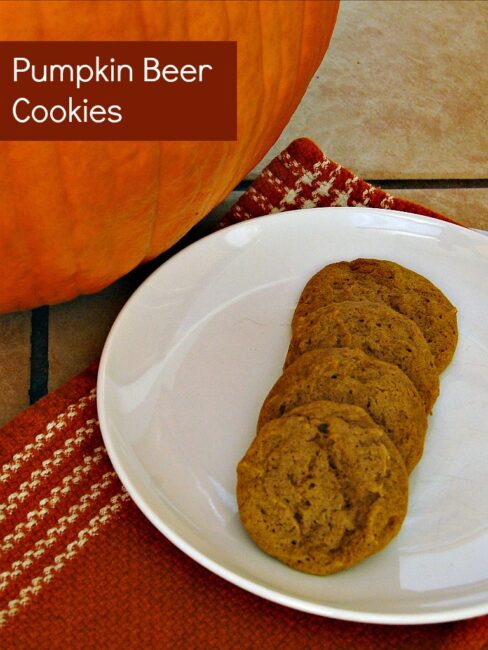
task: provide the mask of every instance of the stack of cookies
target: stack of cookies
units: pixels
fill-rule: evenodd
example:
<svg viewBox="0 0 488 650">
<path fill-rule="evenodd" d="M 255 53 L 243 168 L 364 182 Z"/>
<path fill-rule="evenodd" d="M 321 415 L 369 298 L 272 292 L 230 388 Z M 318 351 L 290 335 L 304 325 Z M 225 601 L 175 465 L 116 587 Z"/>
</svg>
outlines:
<svg viewBox="0 0 488 650">
<path fill-rule="evenodd" d="M 422 456 L 428 418 L 439 392 L 439 374 L 449 364 L 457 343 L 457 311 L 440 290 L 424 277 L 393 262 L 368 258 L 328 265 L 311 278 L 301 294 L 292 321 L 292 335 L 282 374 L 266 397 L 259 415 L 256 438 L 238 466 L 237 497 L 241 521 L 260 548 L 293 568 L 317 575 L 327 575 L 347 568 L 384 548 L 399 531 L 408 506 L 408 476 Z"/>
</svg>

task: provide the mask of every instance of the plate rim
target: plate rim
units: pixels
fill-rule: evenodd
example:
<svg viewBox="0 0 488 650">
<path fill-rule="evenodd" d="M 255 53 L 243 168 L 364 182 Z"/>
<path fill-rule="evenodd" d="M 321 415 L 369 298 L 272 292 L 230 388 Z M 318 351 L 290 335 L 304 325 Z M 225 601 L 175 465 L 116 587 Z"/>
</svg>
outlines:
<svg viewBox="0 0 488 650">
<path fill-rule="evenodd" d="M 248 227 L 252 223 L 283 218 L 284 211 L 265 215 L 233 224 L 205 235 L 179 250 L 169 257 L 144 280 L 128 299 L 117 316 L 106 339 L 100 359 L 97 377 L 97 408 L 102 438 L 110 460 L 122 484 L 137 507 L 156 529 L 185 554 L 208 570 L 241 589 L 272 602 L 303 612 L 344 621 L 392 625 L 419 625 L 458 621 L 488 614 L 488 603 L 459 607 L 433 612 L 403 613 L 387 613 L 343 608 L 289 595 L 250 580 L 212 560 L 173 530 L 155 513 L 127 473 L 112 436 L 105 407 L 105 390 L 112 342 L 121 323 L 137 298 L 160 273 L 164 273 L 164 268 L 178 258 L 190 254 L 193 249 L 207 244 L 210 239 L 222 237 L 232 230 Z M 418 214 L 389 209 L 359 206 L 331 206 L 289 210 L 287 214 L 301 214 L 323 212 L 371 213 L 371 211 L 381 212 L 381 216 L 417 222 L 426 222 L 451 230 L 460 230 L 477 240 L 486 242 L 485 235 L 460 224 Z"/>
</svg>

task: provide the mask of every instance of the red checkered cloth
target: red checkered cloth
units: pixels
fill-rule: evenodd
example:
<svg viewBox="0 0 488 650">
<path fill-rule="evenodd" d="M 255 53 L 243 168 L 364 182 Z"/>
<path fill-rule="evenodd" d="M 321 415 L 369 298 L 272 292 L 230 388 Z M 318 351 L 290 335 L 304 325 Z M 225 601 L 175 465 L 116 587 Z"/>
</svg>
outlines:
<svg viewBox="0 0 488 650">
<path fill-rule="evenodd" d="M 271 213 L 306 208 L 340 206 L 358 206 L 398 210 L 432 217 L 446 221 L 455 222 L 450 218 L 408 200 L 397 198 L 363 180 L 347 169 L 326 157 L 320 149 L 308 138 L 300 138 L 294 142 L 268 165 L 245 193 L 222 219 L 219 225 L 223 227 L 255 217 Z"/>
<path fill-rule="evenodd" d="M 456 648 L 478 650 L 488 646 L 488 621 L 486 617 L 446 624 L 415 626 L 388 626 L 349 623 L 306 614 L 271 603 L 233 586 L 188 558 L 161 535 L 139 512 L 119 481 L 107 457 L 98 426 L 95 395 L 97 369 L 95 365 L 18 416 L 1 430 L 0 521 L 1 525 L 0 610 L 0 648 L 7 649 L 146 648 L 219 649 L 302 648 L 398 650 L 404 649 L 449 650 Z M 222 226 L 272 211 L 319 205 L 364 205 L 397 209 L 445 218 L 413 203 L 395 198 L 355 177 L 350 171 L 327 159 L 313 143 L 301 138 L 273 161 L 223 219 Z"/>
</svg>

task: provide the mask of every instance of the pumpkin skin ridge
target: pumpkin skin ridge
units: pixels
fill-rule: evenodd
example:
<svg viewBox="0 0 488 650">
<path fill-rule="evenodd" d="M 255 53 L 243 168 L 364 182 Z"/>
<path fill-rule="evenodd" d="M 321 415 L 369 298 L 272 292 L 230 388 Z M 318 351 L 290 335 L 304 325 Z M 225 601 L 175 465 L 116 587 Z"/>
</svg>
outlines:
<svg viewBox="0 0 488 650">
<path fill-rule="evenodd" d="M 156 224 L 159 214 L 161 194 L 162 180 L 161 181 L 162 167 L 161 162 L 162 156 L 161 145 L 158 148 L 158 157 L 157 176 L 159 180 L 158 185 L 157 195 L 154 208 L 154 212 L 152 216 L 150 230 L 148 234 L 148 239 L 147 244 L 146 251 L 139 263 L 139 264 L 143 263 L 146 259 L 150 259 L 150 253 L 152 246 Z"/>
<path fill-rule="evenodd" d="M 0 246 L 9 277 L 0 293 L 0 312 L 33 308 L 42 304 L 56 304 L 80 295 L 99 291 L 144 262 L 155 258 L 172 246 L 228 194 L 263 157 L 281 133 L 299 103 L 328 46 L 337 13 L 338 2 L 283 1 L 269 2 L 155 3 L 124 0 L 105 2 L 66 1 L 58 4 L 39 0 L 32 2 L 0 2 L 0 40 L 142 40 L 173 40 L 237 40 L 240 56 L 238 85 L 238 138 L 236 142 L 193 143 L 190 149 L 182 143 L 139 143 L 141 156 L 126 142 L 113 142 L 97 148 L 96 143 L 59 143 L 60 158 L 39 153 L 46 143 L 0 143 L 5 152 L 11 145 L 16 166 L 23 168 L 22 155 L 30 155 L 29 175 L 9 190 L 0 188 L 0 207 L 4 214 L 19 214 L 19 246 L 7 250 L 0 239 Z M 66 182 L 69 200 L 63 199 L 63 187 L 54 195 L 58 162 Z M 49 238 L 40 236 L 37 225 L 30 234 L 31 224 L 50 218 Z M 269 77 L 256 68 L 257 55 L 253 51 L 258 45 Z M 113 153 L 104 161 L 99 158 L 102 151 Z M 80 157 L 80 169 L 75 169 L 74 156 Z M 68 234 L 73 252 L 67 251 Z M 44 159 L 37 172 L 34 163 Z M 293 43 L 292 53 L 285 45 Z M 299 21 L 300 33 L 295 32 Z"/>
<path fill-rule="evenodd" d="M 73 263 L 73 268 L 72 275 L 66 277 L 66 280 L 70 280 L 73 286 L 72 290 L 66 289 L 66 293 L 74 295 L 80 293 L 80 284 L 78 276 L 79 271 L 77 267 L 77 259 L 76 240 L 74 236 L 74 231 L 70 232 L 68 228 L 67 230 L 70 237 L 71 248 L 73 252 L 71 256 Z M 60 183 L 59 185 L 65 196 L 65 204 L 69 212 L 72 205 L 69 193 L 68 184 L 65 180 L 63 165 L 62 155 L 59 142 L 55 142 L 56 152 L 60 179 Z M 77 224 L 73 224 L 74 229 Z"/>
<path fill-rule="evenodd" d="M 148 35 L 148 31 L 146 21 L 146 17 L 144 11 L 143 6 L 141 2 L 137 3 L 137 8 L 140 19 L 141 31 L 142 33 L 140 39 L 145 41 L 150 40 Z"/>
<path fill-rule="evenodd" d="M 34 266 L 28 261 L 35 259 L 35 252 L 44 242 L 40 242 L 41 237 L 45 240 L 49 238 L 49 233 L 40 233 L 39 222 L 44 217 L 36 212 L 33 227 L 25 227 L 18 229 L 25 244 L 25 248 L 29 254 L 25 267 L 12 281 L 17 285 L 17 289 L 23 287 L 25 291 L 27 282 L 33 292 L 40 297 L 39 303 L 45 302 L 43 292 L 43 284 L 42 279 L 45 273 L 45 267 L 51 268 L 55 265 L 64 281 L 72 276 L 72 263 L 69 264 L 70 272 L 61 272 L 66 263 L 65 257 L 66 251 L 64 245 L 55 258 L 50 252 Z M 19 181 L 19 171 L 25 172 L 25 169 L 20 170 L 19 165 L 12 161 L 8 166 L 8 173 L 11 180 L 10 185 L 15 188 Z M 12 201 L 13 207 L 15 211 L 17 224 L 26 225 L 27 216 L 21 205 L 16 201 Z M 75 290 L 67 288 L 65 284 L 59 284 L 61 291 L 76 294 Z M 55 154 L 57 142 L 46 143 L 51 151 Z M 17 151 L 18 147 L 5 147 L 6 152 Z M 5 291 L 5 279 L 1 284 L 0 294 Z M 31 143 L 26 142 L 22 148 L 27 150 Z M 21 303 L 13 309 L 23 309 L 23 304 Z M 12 268 L 9 268 L 8 276 L 12 277 Z"/>
<path fill-rule="evenodd" d="M 161 192 L 161 188 L 163 184 L 163 179 L 161 179 L 161 170 L 162 148 L 160 145 L 159 152 L 159 162 L 157 176 L 160 178 L 158 196 L 156 200 L 156 203 L 154 215 L 151 226 L 151 232 L 148 241 L 148 245 L 145 253 L 139 261 L 136 267 L 154 259 L 160 255 L 161 251 L 157 248 L 153 251 L 154 231 L 159 214 Z M 138 8 L 143 24 L 146 24 L 147 18 L 145 11 L 147 4 L 142 2 L 138 4 Z M 196 40 L 189 38 L 188 32 L 185 34 L 178 38 L 178 40 Z M 148 32 L 146 28 L 144 31 L 144 40 L 151 40 L 148 36 Z M 193 227 L 194 223 L 192 223 L 184 231 L 183 236 Z M 180 237 L 174 239 L 170 247 L 176 243 Z M 188 21 L 183 21 L 183 26 L 188 25 Z M 219 165 L 222 165 L 222 158 L 220 158 Z M 186 8 L 186 2 L 183 6 Z M 218 40 L 227 40 L 222 38 Z M 216 170 L 217 175 L 219 170 Z"/>
<path fill-rule="evenodd" d="M 150 254 L 156 224 L 159 214 L 159 210 L 161 194 L 161 163 L 162 155 L 161 144 L 158 148 L 158 156 L 156 175 L 159 180 L 158 184 L 157 195 L 155 200 L 154 211 L 150 219 L 150 223 L 148 230 L 147 242 L 145 252 L 132 270 L 147 261 L 154 258 Z M 151 40 L 149 36 L 148 22 L 145 11 L 145 3 L 139 1 L 137 8 L 140 19 L 141 29 L 142 34 L 139 38 L 146 41 Z"/>
<path fill-rule="evenodd" d="M 295 69 L 295 75 L 291 84 L 290 92 L 288 94 L 286 107 L 282 107 L 284 111 L 291 116 L 296 108 L 292 99 L 297 94 L 297 89 L 298 75 Z M 260 29 L 261 37 L 260 42 L 262 43 L 265 36 L 263 29 L 263 22 L 265 19 L 263 16 L 264 8 L 262 5 L 258 5 L 258 9 L 260 16 Z M 300 16 L 295 17 L 297 24 L 303 20 L 304 5 L 300 5 Z M 266 70 L 266 65 L 263 54 L 261 59 L 263 71 L 262 71 L 264 77 Z M 259 150 L 259 142 L 256 142 L 257 147 L 257 151 L 252 154 L 256 155 Z M 283 79 L 283 72 L 278 76 Z M 276 83 L 279 87 L 279 79 L 277 79 Z M 263 102 L 265 102 L 267 98 L 263 98 Z M 273 139 L 276 140 L 279 134 Z M 259 154 L 259 161 L 262 157 Z M 272 97 L 271 102 L 275 99 Z M 283 128 L 287 125 L 284 123 Z M 303 93 L 300 98 L 303 96 Z"/>
<path fill-rule="evenodd" d="M 19 257 L 21 257 L 24 250 L 28 248 L 28 253 L 25 257 L 24 273 L 19 273 L 16 279 L 19 283 L 27 282 L 32 293 L 36 293 L 34 281 L 35 276 L 28 268 L 28 261 L 30 254 L 30 248 L 28 238 L 29 233 L 28 229 L 23 229 L 21 233 L 21 239 L 14 242 L 20 250 Z M 6 166 L 4 178 L 7 179 L 6 187 L 14 187 L 16 179 L 13 175 L 15 166 L 10 159 L 10 143 L 6 143 L 5 152 Z M 15 286 L 5 285 L 8 280 L 8 274 L 7 274 L 0 284 L 0 300 L 7 299 L 7 292 L 12 292 L 15 296 Z M 15 216 L 15 222 L 17 223 L 21 220 L 18 207 L 14 200 L 10 201 L 6 200 Z M 5 242 L 6 234 L 8 235 L 8 227 L 6 223 L 2 230 L 2 238 Z M 0 219 L 7 221 L 7 211 L 1 210 Z M 22 304 L 13 302 L 13 309 L 22 309 Z M 22 248 L 21 244 L 22 240 L 26 242 L 25 249 Z M 12 268 L 8 269 L 11 273 Z M 12 235 L 10 239 L 14 239 Z"/>
</svg>

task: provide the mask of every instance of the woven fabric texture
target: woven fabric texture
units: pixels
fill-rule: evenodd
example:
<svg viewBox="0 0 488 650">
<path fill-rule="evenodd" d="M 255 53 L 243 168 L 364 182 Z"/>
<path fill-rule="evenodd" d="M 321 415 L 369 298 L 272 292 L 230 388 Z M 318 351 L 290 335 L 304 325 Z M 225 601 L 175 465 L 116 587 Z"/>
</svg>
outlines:
<svg viewBox="0 0 488 650">
<path fill-rule="evenodd" d="M 139 512 L 120 483 L 108 459 L 98 426 L 95 389 L 98 366 L 94 365 L 14 419 L 0 431 L 0 529 L 0 647 L 4 649 L 111 648 L 253 649 L 282 647 L 288 649 L 453 650 L 457 648 L 477 650 L 488 647 L 488 617 L 444 624 L 417 626 L 389 626 L 348 623 L 307 614 L 271 603 L 233 586 L 195 563 L 166 540 Z M 364 205 L 403 210 L 441 218 L 446 218 L 407 201 L 399 200 L 362 181 L 346 169 L 327 159 L 311 141 L 301 138 L 272 162 L 224 218 L 222 226 L 272 211 L 323 205 Z"/>
<path fill-rule="evenodd" d="M 396 210 L 428 216 L 450 222 L 455 222 L 448 217 L 408 200 L 397 198 L 360 178 L 352 172 L 330 159 L 308 138 L 300 138 L 292 143 L 264 169 L 259 176 L 223 218 L 219 225 L 223 227 L 255 217 L 271 213 L 306 208 L 360 206 Z"/>
</svg>

